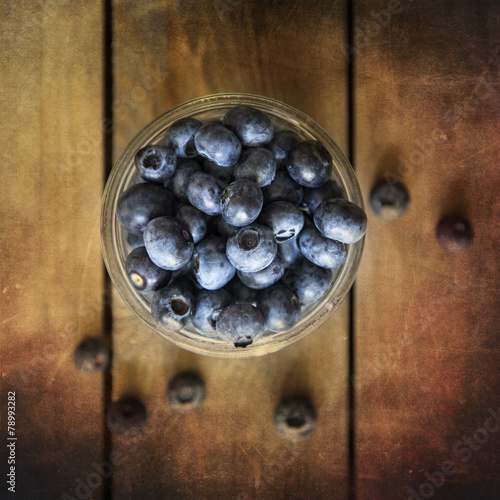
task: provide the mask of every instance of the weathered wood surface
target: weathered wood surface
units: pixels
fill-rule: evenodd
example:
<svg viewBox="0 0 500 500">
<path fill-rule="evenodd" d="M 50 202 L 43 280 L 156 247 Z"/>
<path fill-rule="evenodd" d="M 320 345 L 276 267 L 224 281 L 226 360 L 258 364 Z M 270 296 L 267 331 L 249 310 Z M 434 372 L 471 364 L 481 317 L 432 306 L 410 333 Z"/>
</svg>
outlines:
<svg viewBox="0 0 500 500">
<path fill-rule="evenodd" d="M 218 360 L 187 353 L 164 341 L 139 323 L 117 298 L 114 304 L 113 338 L 114 342 L 113 399 L 132 394 L 143 400 L 152 416 L 139 443 L 114 442 L 115 448 L 124 452 L 125 459 L 112 481 L 115 498 L 236 498 L 346 498 L 348 482 L 348 302 L 317 333 L 280 353 L 253 360 Z M 114 3 L 114 65 L 115 99 L 129 102 L 128 111 L 116 110 L 115 158 L 143 125 L 166 110 L 189 99 L 216 92 L 249 92 L 279 99 L 306 112 L 326 128 L 345 150 L 347 146 L 347 64 L 339 47 L 346 36 L 346 2 L 320 2 L 316 5 L 300 2 L 276 2 L 272 4 L 246 1 L 224 12 L 215 8 L 213 2 L 155 2 L 146 9 L 136 2 L 118 1 Z M 271 416 L 281 396 L 295 391 L 308 394 L 318 410 L 318 427 L 310 438 L 297 445 L 288 444 L 275 434 Z M 171 377 L 184 369 L 194 369 L 202 375 L 207 385 L 206 403 L 193 414 L 177 415 L 166 404 L 166 388 Z"/>
<path fill-rule="evenodd" d="M 358 499 L 410 498 L 412 488 L 422 498 L 428 498 L 434 489 L 435 499 L 497 499 L 500 482 L 498 455 L 500 432 L 489 411 L 498 412 L 500 404 L 499 287 L 498 263 L 500 199 L 498 194 L 500 141 L 497 131 L 500 117 L 498 86 L 500 72 L 497 2 L 399 2 L 399 7 L 381 2 L 355 2 L 354 86 L 355 108 L 354 158 L 365 201 L 374 182 L 388 174 L 402 180 L 409 189 L 411 200 L 408 212 L 398 221 L 382 221 L 369 212 L 369 226 L 362 266 L 356 284 L 355 321 L 356 390 L 355 439 Z M 441 216 L 458 212 L 471 222 L 475 237 L 469 250 L 459 255 L 449 254 L 438 245 L 433 232 Z M 394 7 L 389 23 L 379 12 Z M 444 461 L 450 467 L 448 476 L 441 473 Z M 434 486 L 425 475 L 436 472 Z M 379 13 L 380 24 L 374 24 L 373 12 Z M 473 451 L 463 441 L 471 437 Z M 498 431 L 483 432 L 487 425 Z"/>
<path fill-rule="evenodd" d="M 97 336 L 102 334 L 103 285 L 104 275 L 99 239 L 99 213 L 103 182 L 102 114 L 103 110 L 103 15 L 102 2 L 80 2 L 58 1 L 27 5 L 23 2 L 8 2 L 2 6 L 0 45 L 1 101 L 0 127 L 2 188 L 0 211 L 2 223 L 0 292 L 1 322 L 1 498 L 54 499 L 66 493 L 73 496 L 78 484 L 94 471 L 92 463 L 101 461 L 103 453 L 103 374 L 86 374 L 77 370 L 73 362 L 73 349 L 86 335 Z M 16 495 L 7 492 L 7 391 L 16 391 Z M 101 498 L 102 487 L 92 497 Z"/>
<path fill-rule="evenodd" d="M 368 500 L 410 498 L 412 488 L 419 496 L 454 500 L 499 498 L 499 436 L 492 413 L 500 414 L 498 322 L 499 172 L 499 12 L 496 2 L 353 1 L 353 47 L 348 47 L 347 2 L 256 1 L 138 2 L 113 1 L 114 159 L 143 125 L 166 110 L 189 99 L 216 92 L 249 92 L 277 98 L 309 114 L 348 151 L 348 62 L 353 70 L 354 162 L 367 207 L 369 226 L 364 256 L 356 284 L 354 318 L 355 376 L 350 379 L 354 390 L 354 498 Z M 170 345 L 143 326 L 113 293 L 113 400 L 132 394 L 142 399 L 150 415 L 144 432 L 132 442 L 114 438 L 107 449 L 104 421 L 105 396 L 103 374 L 85 374 L 74 369 L 73 350 L 83 337 L 104 335 L 104 286 L 98 221 L 105 166 L 103 151 L 104 3 L 56 0 L 34 4 L 7 2 L 2 11 L 0 40 L 2 177 L 5 185 L 0 201 L 3 229 L 1 240 L 1 447 L 5 444 L 7 390 L 17 393 L 17 484 L 20 498 L 85 498 L 88 492 L 79 481 L 94 483 L 90 498 L 105 498 L 107 490 L 90 475 L 111 450 L 122 454 L 112 479 L 112 498 L 349 498 L 348 348 L 349 320 L 348 302 L 316 333 L 284 351 L 256 360 L 226 361 L 194 355 Z M 281 395 L 307 392 L 318 410 L 318 427 L 308 440 L 294 446 L 277 437 L 270 418 Z M 410 192 L 410 209 L 400 220 L 389 222 L 375 218 L 368 205 L 368 194 L 375 181 L 389 174 L 404 181 Z M 174 374 L 186 369 L 198 370 L 208 384 L 205 405 L 191 414 L 175 414 L 166 403 L 166 386 Z M 459 255 L 448 254 L 437 245 L 433 234 L 440 216 L 457 211 L 469 219 L 476 235 L 469 251 Z M 2 478 L 7 469 L 2 451 Z"/>
</svg>

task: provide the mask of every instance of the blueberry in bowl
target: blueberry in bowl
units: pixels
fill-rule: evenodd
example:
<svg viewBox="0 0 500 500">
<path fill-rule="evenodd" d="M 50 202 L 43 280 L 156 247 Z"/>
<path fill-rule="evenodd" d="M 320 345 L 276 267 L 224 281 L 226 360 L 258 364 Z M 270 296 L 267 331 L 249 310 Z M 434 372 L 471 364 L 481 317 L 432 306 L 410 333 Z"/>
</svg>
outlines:
<svg viewBox="0 0 500 500">
<path fill-rule="evenodd" d="M 126 304 L 152 330 L 179 346 L 196 353 L 220 357 L 252 357 L 277 351 L 301 339 L 313 331 L 335 311 L 351 287 L 362 255 L 366 222 L 361 194 L 352 168 L 332 138 L 309 117 L 285 104 L 268 98 L 246 94 L 218 94 L 197 99 L 171 109 L 146 126 L 127 146 L 114 166 L 105 188 L 101 217 L 102 251 L 109 275 Z"/>
</svg>

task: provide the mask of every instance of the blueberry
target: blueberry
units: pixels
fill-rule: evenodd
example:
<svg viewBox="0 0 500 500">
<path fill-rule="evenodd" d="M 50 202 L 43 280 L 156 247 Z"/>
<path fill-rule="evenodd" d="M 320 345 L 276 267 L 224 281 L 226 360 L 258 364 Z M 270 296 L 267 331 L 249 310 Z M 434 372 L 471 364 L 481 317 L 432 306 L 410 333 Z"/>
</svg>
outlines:
<svg viewBox="0 0 500 500">
<path fill-rule="evenodd" d="M 274 127 L 269 117 L 266 113 L 248 106 L 242 105 L 233 108 L 226 112 L 223 122 L 225 126 L 234 132 L 245 146 L 259 146 L 264 145 L 272 140 L 274 133 Z"/>
<path fill-rule="evenodd" d="M 301 141 L 300 137 L 296 133 L 291 130 L 284 129 L 275 133 L 273 138 L 271 142 L 266 145 L 266 148 L 271 151 L 276 161 L 281 163 L 284 162 L 289 151 Z"/>
<path fill-rule="evenodd" d="M 469 248 L 472 243 L 473 237 L 473 231 L 471 226 L 467 219 L 458 214 L 450 214 L 441 219 L 436 228 L 436 239 L 441 247 L 451 253 L 459 253 Z"/>
<path fill-rule="evenodd" d="M 239 271 L 237 272 L 238 276 L 243 283 L 250 288 L 261 290 L 274 284 L 282 278 L 285 268 L 282 260 L 279 254 L 276 255 L 272 262 L 268 266 L 261 270 L 256 272 L 245 272 Z"/>
<path fill-rule="evenodd" d="M 234 168 L 234 175 L 235 179 L 249 179 L 255 182 L 260 187 L 268 186 L 273 180 L 276 174 L 277 163 L 272 154 L 268 149 L 261 147 L 256 147 L 244 150 Z"/>
<path fill-rule="evenodd" d="M 288 201 L 294 204 L 299 205 L 303 197 L 303 187 L 298 184 L 289 176 L 287 172 L 278 170 L 273 181 L 267 186 L 262 189 L 264 197 L 264 203 L 268 204 L 275 201 Z"/>
<path fill-rule="evenodd" d="M 74 364 L 81 370 L 87 372 L 103 371 L 109 364 L 111 354 L 109 346 L 99 338 L 95 337 L 87 337 L 79 343 L 74 352 Z"/>
<path fill-rule="evenodd" d="M 379 181 L 372 189 L 370 193 L 370 202 L 373 212 L 379 217 L 385 220 L 393 220 L 398 218 L 406 212 L 409 204 L 409 195 L 407 190 L 403 183 L 395 179 L 391 178 Z"/>
<path fill-rule="evenodd" d="M 177 161 L 174 151 L 169 147 L 158 145 L 149 145 L 139 149 L 135 156 L 135 164 L 137 171 L 142 178 L 148 181 L 162 183 L 172 176 L 175 170 Z"/>
<path fill-rule="evenodd" d="M 317 265 L 329 269 L 339 267 L 344 263 L 347 257 L 347 250 L 345 244 L 323 236 L 314 226 L 310 226 L 302 231 L 299 237 L 299 246 L 303 254 L 308 260 Z"/>
<path fill-rule="evenodd" d="M 229 224 L 239 227 L 245 226 L 253 222 L 259 215 L 263 205 L 263 196 L 262 192 L 255 182 L 243 179 L 237 180 L 228 185 L 222 194 L 221 199 L 221 214 L 224 220 Z"/>
<path fill-rule="evenodd" d="M 286 398 L 279 403 L 275 410 L 274 417 L 274 423 L 276 431 L 280 434 L 282 438 L 286 439 L 293 442 L 298 442 L 306 438 L 316 428 L 317 422 L 317 414 L 309 399 L 302 396 L 294 395 Z"/>
<path fill-rule="evenodd" d="M 220 236 L 221 236 L 225 238 L 229 238 L 237 228 L 237 227 L 227 223 L 223 218 L 222 215 L 218 215 L 216 219 L 217 230 Z"/>
<path fill-rule="evenodd" d="M 202 290 L 196 293 L 196 310 L 192 320 L 195 327 L 204 334 L 211 337 L 217 337 L 216 328 L 216 323 L 221 311 L 232 303 L 232 296 L 226 289 L 219 289 L 217 290 Z"/>
<path fill-rule="evenodd" d="M 135 288 L 142 292 L 146 292 L 155 291 L 167 285 L 171 277 L 171 271 L 163 269 L 155 265 L 150 259 L 145 247 L 141 246 L 133 250 L 127 257 L 125 266 L 127 275 L 130 281 Z"/>
<path fill-rule="evenodd" d="M 181 119 L 175 122 L 167 129 L 165 137 L 165 145 L 173 149 L 178 157 L 184 158 L 189 157 L 193 157 L 198 154 L 194 145 L 194 137 L 199 128 L 202 126 L 202 122 L 190 117 Z"/>
<path fill-rule="evenodd" d="M 332 171 L 332 158 L 330 154 L 320 142 L 311 140 L 302 142 L 291 149 L 287 155 L 286 164 L 288 172 L 295 181 L 303 186 L 312 188 L 321 186 L 330 178 Z"/>
<path fill-rule="evenodd" d="M 146 424 L 147 418 L 147 410 L 143 403 L 134 397 L 130 396 L 126 396 L 117 401 L 113 402 L 110 406 L 109 411 L 106 417 L 106 423 L 109 431 L 113 434 L 117 434 L 129 438 L 133 438 L 140 434 Z"/>
<path fill-rule="evenodd" d="M 276 332 L 286 331 L 291 328 L 300 320 L 301 314 L 301 308 L 298 297 L 286 286 L 279 284 L 262 291 L 258 296 L 257 305 L 258 309 L 261 310 L 265 320 L 267 329 Z"/>
<path fill-rule="evenodd" d="M 302 211 L 295 205 L 289 202 L 283 201 L 279 201 L 268 204 L 263 210 L 260 218 L 260 222 L 272 230 L 278 243 L 281 243 L 296 238 L 304 226 L 304 216 Z"/>
<path fill-rule="evenodd" d="M 170 192 L 161 185 L 146 183 L 134 185 L 121 194 L 118 200 L 116 212 L 119 221 L 128 231 L 142 232 L 149 222 L 154 219 L 161 216 L 171 215 L 173 211 L 174 201 Z"/>
<path fill-rule="evenodd" d="M 264 226 L 257 224 L 253 224 L 236 230 L 233 234 L 227 241 L 226 253 L 229 260 L 236 269 L 245 272 L 256 272 L 261 270 L 268 266 L 273 260 L 277 252 L 277 243 L 271 230 Z"/>
<path fill-rule="evenodd" d="M 191 321 L 195 308 L 194 287 L 190 281 L 184 278 L 180 278 L 161 289 L 155 292 L 151 304 L 151 313 L 156 322 L 168 329 L 176 331 L 181 329 L 187 325 Z"/>
<path fill-rule="evenodd" d="M 203 171 L 211 175 L 222 182 L 224 185 L 228 185 L 230 183 L 234 180 L 234 166 L 230 167 L 221 167 L 211 160 L 204 158 L 203 163 Z"/>
<path fill-rule="evenodd" d="M 167 184 L 176 198 L 180 201 L 187 202 L 188 200 L 186 192 L 189 184 L 194 173 L 201 171 L 201 165 L 194 160 L 178 160 L 177 167 L 173 175 Z"/>
<path fill-rule="evenodd" d="M 278 244 L 278 251 L 281 257 L 284 264 L 285 268 L 289 268 L 294 266 L 303 256 L 298 244 L 298 238 L 294 238 L 290 240 L 288 240 Z"/>
<path fill-rule="evenodd" d="M 366 231 L 367 219 L 366 215 L 362 208 L 346 200 L 335 198 L 336 199 L 325 200 L 319 205 L 314 214 L 314 223 L 321 233 L 328 238 L 348 244 L 352 244 L 362 239 Z"/>
<path fill-rule="evenodd" d="M 245 347 L 260 339 L 264 333 L 265 323 L 263 315 L 255 306 L 248 304 L 233 304 L 223 309 L 220 314 L 216 322 L 216 328 L 218 336 L 223 340 L 234 344 L 235 347 Z"/>
<path fill-rule="evenodd" d="M 235 276 L 224 288 L 230 293 L 233 298 L 233 302 L 239 304 L 249 304 L 256 305 L 256 300 L 259 292 L 255 289 L 249 287 L 242 283 L 238 276 Z"/>
<path fill-rule="evenodd" d="M 175 218 L 166 216 L 156 218 L 149 223 L 144 232 L 144 241 L 146 249 L 151 260 L 158 266 L 164 269 L 171 270 L 176 270 L 181 268 L 188 262 L 192 255 L 194 247 L 192 236 L 183 224 Z"/>
<path fill-rule="evenodd" d="M 335 180 L 328 180 L 326 183 L 319 187 L 315 188 L 304 188 L 304 194 L 301 205 L 308 209 L 309 213 L 313 215 L 320 203 L 326 200 L 334 198 L 345 198 L 345 194 L 343 190 Z"/>
<path fill-rule="evenodd" d="M 206 393 L 205 384 L 199 375 L 193 372 L 180 372 L 169 383 L 167 392 L 169 405 L 176 411 L 183 413 L 197 409 L 204 401 Z"/>
<path fill-rule="evenodd" d="M 202 126 L 195 135 L 195 146 L 200 155 L 213 161 L 221 167 L 230 167 L 236 163 L 241 153 L 241 143 L 235 134 L 230 130 L 224 126 L 217 123 L 211 123 Z"/>
<path fill-rule="evenodd" d="M 207 216 L 193 206 L 182 204 L 178 206 L 175 217 L 187 228 L 191 235 L 195 244 L 202 240 L 206 236 L 208 228 L 207 225 Z"/>
<path fill-rule="evenodd" d="M 210 175 L 203 172 L 195 172 L 192 176 L 186 192 L 189 202 L 195 207 L 207 215 L 217 215 L 221 213 L 221 202 L 220 198 L 225 187 L 221 182 Z"/>
<path fill-rule="evenodd" d="M 294 291 L 303 305 L 307 306 L 320 300 L 329 288 L 332 281 L 332 271 L 318 266 L 304 259 L 302 265 L 292 270 L 287 270 L 282 281 Z"/>
<path fill-rule="evenodd" d="M 208 290 L 213 290 L 221 288 L 231 280 L 234 276 L 236 271 L 233 265 L 231 264 L 226 255 L 226 239 L 216 236 L 212 236 L 205 239 L 196 245 L 193 255 L 193 269 L 195 277 L 202 287 Z"/>
</svg>

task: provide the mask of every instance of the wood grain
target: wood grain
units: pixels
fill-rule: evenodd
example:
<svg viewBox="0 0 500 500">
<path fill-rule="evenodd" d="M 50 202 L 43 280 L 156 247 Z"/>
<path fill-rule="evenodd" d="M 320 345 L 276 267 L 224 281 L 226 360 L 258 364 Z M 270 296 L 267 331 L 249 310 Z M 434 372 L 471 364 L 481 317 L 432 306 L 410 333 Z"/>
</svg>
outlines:
<svg viewBox="0 0 500 500">
<path fill-rule="evenodd" d="M 354 84 L 355 112 L 355 164 L 365 200 L 374 182 L 388 175 L 402 180 L 410 190 L 410 210 L 398 221 L 382 221 L 369 212 L 369 226 L 362 265 L 358 276 L 355 307 L 357 499 L 410 498 L 411 488 L 423 499 L 432 493 L 443 499 L 497 499 L 500 477 L 498 463 L 499 432 L 490 432 L 486 440 L 483 430 L 491 409 L 497 413 L 500 405 L 498 263 L 500 199 L 498 195 L 500 142 L 497 131 L 500 116 L 498 88 L 499 67 L 498 7 L 495 2 L 400 2 L 385 26 L 374 27 L 374 14 L 396 3 L 355 2 Z M 448 254 L 435 242 L 434 230 L 441 216 L 458 212 L 471 222 L 475 237 L 469 250 L 459 255 Z M 442 470 L 443 462 L 453 462 L 455 469 L 439 486 L 430 484 L 427 475 Z M 467 453 L 463 439 L 475 435 L 482 443 Z"/>
<path fill-rule="evenodd" d="M 500 413 L 498 248 L 500 234 L 499 159 L 499 10 L 495 1 L 354 1 L 353 47 L 347 45 L 347 2 L 327 2 L 234 0 L 150 2 L 113 1 L 114 159 L 145 124 L 171 107 L 189 99 L 216 92 L 249 92 L 277 98 L 309 114 L 348 151 L 348 62 L 353 65 L 355 164 L 365 200 L 377 179 L 390 176 L 402 180 L 410 190 L 411 207 L 400 221 L 381 221 L 368 209 L 369 228 L 355 295 L 355 474 L 355 499 L 367 500 L 428 497 L 455 500 L 496 500 L 500 486 L 498 443 L 500 434 L 493 416 Z M 103 376 L 76 371 L 72 352 L 83 337 L 103 335 L 104 282 L 99 240 L 99 213 L 104 174 L 103 135 L 103 68 L 104 3 L 52 0 L 45 2 L 6 2 L 2 7 L 0 38 L 1 169 L 4 186 L 0 200 L 2 224 L 0 298 L 1 443 L 5 446 L 7 391 L 17 391 L 17 490 L 19 498 L 104 498 L 106 493 L 93 465 L 110 458 L 105 445 Z M 349 311 L 347 302 L 317 333 L 279 353 L 253 360 L 229 361 L 197 356 L 177 348 L 145 328 L 113 293 L 113 399 L 135 394 L 147 405 L 149 420 L 143 433 L 134 440 L 113 439 L 113 451 L 121 453 L 115 466 L 112 497 L 119 498 L 348 498 L 348 349 Z M 270 417 L 282 395 L 307 393 L 318 410 L 318 428 L 304 443 L 290 444 L 277 437 Z M 177 415 L 165 401 L 168 381 L 186 368 L 200 373 L 207 384 L 207 399 L 199 411 Z M 471 220 L 475 241 L 466 253 L 451 256 L 438 246 L 433 233 L 440 217 L 456 211 Z M 446 463 L 457 469 L 445 476 L 438 474 Z M 1 474 L 4 479 L 7 465 L 2 451 Z"/>
<path fill-rule="evenodd" d="M 10 2 L 2 6 L 0 71 L 2 75 L 0 96 L 2 112 L 0 116 L 2 189 L 0 211 L 2 223 L 0 291 L 1 295 L 2 457 L 2 494 L 11 495 L 6 489 L 6 415 L 7 391 L 16 391 L 17 473 L 15 498 L 53 499 L 64 494 L 74 495 L 80 479 L 84 481 L 93 470 L 92 463 L 101 461 L 103 452 L 103 374 L 83 374 L 73 364 L 73 349 L 86 335 L 99 336 L 102 330 L 103 286 L 104 273 L 99 245 L 99 209 L 103 186 L 102 109 L 103 60 L 102 53 L 103 18 L 102 2 L 70 2 L 61 0 L 26 6 L 24 2 Z M 92 498 L 101 498 L 102 487 L 93 492 Z"/>
<path fill-rule="evenodd" d="M 296 345 L 264 358 L 238 361 L 211 359 L 180 350 L 143 327 L 117 298 L 114 304 L 114 336 L 113 398 L 136 394 L 146 404 L 150 417 L 143 436 L 134 442 L 115 439 L 113 448 L 124 453 L 124 462 L 116 472 L 113 483 L 115 498 L 160 497 L 175 498 L 346 498 L 348 479 L 347 437 L 348 433 L 347 395 L 348 317 L 347 302 L 320 330 Z M 347 143 L 347 65 L 339 46 L 346 38 L 346 11 L 344 2 L 275 2 L 271 4 L 247 0 L 223 11 L 217 2 L 152 2 L 147 7 L 128 1 L 114 1 L 114 62 L 115 100 L 129 103 L 128 108 L 116 112 L 115 158 L 142 126 L 167 109 L 189 99 L 216 92 L 249 92 L 279 99 L 306 112 L 324 126 L 345 150 Z M 288 444 L 276 435 L 272 423 L 272 414 L 281 396 L 296 392 L 308 394 L 317 408 L 319 421 L 317 429 L 307 441 L 296 445 Z M 166 404 L 166 388 L 171 377 L 185 369 L 197 370 L 208 385 L 206 403 L 193 414 L 177 415 Z"/>
</svg>

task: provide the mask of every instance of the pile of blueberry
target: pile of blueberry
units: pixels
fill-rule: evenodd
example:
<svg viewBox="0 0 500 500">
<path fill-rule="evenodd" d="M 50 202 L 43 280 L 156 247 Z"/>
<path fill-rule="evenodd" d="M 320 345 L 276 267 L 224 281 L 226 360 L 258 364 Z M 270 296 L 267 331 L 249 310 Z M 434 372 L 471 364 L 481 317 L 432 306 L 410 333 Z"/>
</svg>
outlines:
<svg viewBox="0 0 500 500">
<path fill-rule="evenodd" d="M 245 347 L 261 338 L 265 331 L 282 332 L 290 329 L 300 320 L 303 310 L 321 298 L 332 282 L 332 269 L 342 266 L 347 256 L 347 245 L 359 241 L 366 232 L 366 215 L 362 209 L 346 200 L 343 190 L 332 178 L 332 157 L 319 141 L 301 139 L 293 130 L 279 129 L 265 112 L 246 106 L 237 106 L 227 111 L 222 120 L 203 123 L 192 117 L 179 120 L 169 127 L 161 144 L 147 145 L 135 154 L 136 182 L 118 198 L 117 219 L 127 231 L 127 240 L 132 250 L 126 260 L 126 272 L 133 286 L 141 293 L 150 294 L 152 315 L 157 323 L 170 330 L 180 330 L 190 324 L 202 335 L 227 341 L 237 347 Z"/>
</svg>

